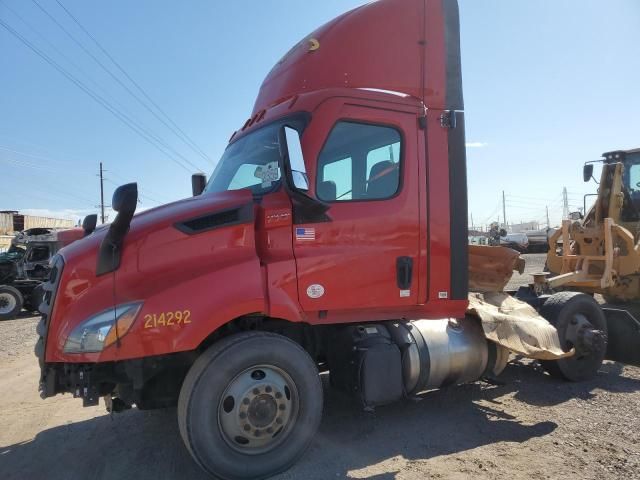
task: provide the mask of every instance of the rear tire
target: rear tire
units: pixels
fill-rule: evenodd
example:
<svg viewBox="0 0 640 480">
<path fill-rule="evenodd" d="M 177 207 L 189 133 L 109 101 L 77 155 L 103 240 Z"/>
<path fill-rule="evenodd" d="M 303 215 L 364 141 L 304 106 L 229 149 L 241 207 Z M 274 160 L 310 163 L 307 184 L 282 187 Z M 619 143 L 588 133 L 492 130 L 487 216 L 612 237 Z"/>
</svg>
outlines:
<svg viewBox="0 0 640 480">
<path fill-rule="evenodd" d="M 11 286 L 5 285 L 0 285 L 0 320 L 9 320 L 14 318 L 21 312 L 24 302 L 23 297 L 19 290 Z"/>
<path fill-rule="evenodd" d="M 565 291 L 554 294 L 544 303 L 540 311 L 541 316 L 548 320 L 557 330 L 561 344 L 566 351 L 575 346 L 576 352 L 574 356 L 552 361 L 542 361 L 541 365 L 552 376 L 574 382 L 587 380 L 595 376 L 602 365 L 606 352 L 607 322 L 603 311 L 592 296 L 582 293 Z M 597 348 L 590 350 L 582 348 L 579 342 L 572 342 L 572 329 L 577 322 L 585 320 L 590 324 L 592 329 L 601 331 L 605 339 Z"/>
<path fill-rule="evenodd" d="M 197 359 L 187 375 L 181 389 L 178 405 L 178 421 L 182 439 L 195 461 L 210 475 L 224 479 L 242 479 L 265 478 L 288 469 L 303 454 L 310 444 L 321 420 L 323 397 L 322 387 L 315 363 L 301 346 L 284 336 L 265 332 L 245 332 L 228 337 L 214 344 Z"/>
</svg>

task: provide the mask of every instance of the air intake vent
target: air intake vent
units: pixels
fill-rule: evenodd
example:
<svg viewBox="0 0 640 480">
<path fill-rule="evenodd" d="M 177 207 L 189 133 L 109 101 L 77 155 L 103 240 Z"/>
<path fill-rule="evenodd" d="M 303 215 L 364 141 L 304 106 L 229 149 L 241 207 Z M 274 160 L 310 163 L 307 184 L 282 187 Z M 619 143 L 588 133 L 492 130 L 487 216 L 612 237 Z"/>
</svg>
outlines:
<svg viewBox="0 0 640 480">
<path fill-rule="evenodd" d="M 192 235 L 223 227 L 253 222 L 253 204 L 246 204 L 246 205 L 197 217 L 175 224 L 176 228 L 186 234 Z"/>
</svg>

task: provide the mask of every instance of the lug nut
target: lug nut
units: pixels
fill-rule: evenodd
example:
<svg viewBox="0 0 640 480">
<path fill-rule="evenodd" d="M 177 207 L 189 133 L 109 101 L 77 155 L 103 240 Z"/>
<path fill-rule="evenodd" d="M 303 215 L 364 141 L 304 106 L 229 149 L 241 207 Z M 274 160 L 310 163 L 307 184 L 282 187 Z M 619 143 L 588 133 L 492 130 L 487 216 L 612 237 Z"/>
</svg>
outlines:
<svg viewBox="0 0 640 480">
<path fill-rule="evenodd" d="M 246 432 L 250 431 L 251 428 L 250 425 L 246 424 L 248 425 L 244 425 L 244 427 L 243 427 L 245 431 L 248 431 Z"/>
<path fill-rule="evenodd" d="M 279 407 L 279 409 L 283 411 L 284 409 L 285 411 L 286 407 L 284 404 L 280 404 Z"/>
<path fill-rule="evenodd" d="M 241 412 L 239 415 L 240 419 L 246 419 L 247 415 L 245 412 Z"/>
<path fill-rule="evenodd" d="M 244 398 L 243 400 L 243 404 L 248 405 L 250 404 L 250 400 L 248 398 Z"/>
<path fill-rule="evenodd" d="M 266 428 L 268 429 L 266 430 L 268 434 L 272 434 L 273 432 L 273 428 L 269 427 L 270 428 Z"/>
<path fill-rule="evenodd" d="M 258 395 L 260 392 L 261 391 L 257 388 L 254 388 L 252 392 L 254 395 Z"/>
<path fill-rule="evenodd" d="M 272 388 L 271 386 L 267 386 L 265 389 L 266 393 L 270 393 L 272 392 Z"/>
<path fill-rule="evenodd" d="M 282 418 L 278 417 L 277 419 L 276 417 L 276 423 L 278 424 L 282 424 L 283 422 Z"/>
<path fill-rule="evenodd" d="M 276 392 L 275 394 L 275 398 L 278 399 L 282 398 L 282 393 L 280 392 Z"/>
</svg>

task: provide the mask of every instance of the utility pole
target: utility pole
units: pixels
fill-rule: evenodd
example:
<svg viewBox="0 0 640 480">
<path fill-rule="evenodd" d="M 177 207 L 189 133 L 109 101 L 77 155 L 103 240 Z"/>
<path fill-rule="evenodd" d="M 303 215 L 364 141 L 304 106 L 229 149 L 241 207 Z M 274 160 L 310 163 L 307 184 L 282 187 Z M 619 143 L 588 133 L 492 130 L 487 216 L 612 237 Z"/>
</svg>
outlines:
<svg viewBox="0 0 640 480">
<path fill-rule="evenodd" d="M 99 172 L 100 182 L 100 199 L 101 219 L 101 223 L 104 224 L 105 223 L 104 200 L 104 190 L 103 165 L 101 161 L 100 164 L 100 168 Z"/>
<path fill-rule="evenodd" d="M 473 216 L 472 212 L 470 215 L 471 215 L 471 229 L 474 230 L 475 230 Z"/>
<path fill-rule="evenodd" d="M 507 225 L 506 208 L 505 193 L 506 192 L 502 191 L 503 205 L 503 219 L 505 231 L 508 228 Z"/>
<path fill-rule="evenodd" d="M 564 187 L 563 190 L 563 219 L 566 219 L 565 220 L 569 218 L 569 211 L 568 196 L 566 187 Z"/>
<path fill-rule="evenodd" d="M 547 205 L 546 207 L 546 215 L 547 227 L 547 231 L 550 227 L 549 214 L 549 210 Z"/>
</svg>

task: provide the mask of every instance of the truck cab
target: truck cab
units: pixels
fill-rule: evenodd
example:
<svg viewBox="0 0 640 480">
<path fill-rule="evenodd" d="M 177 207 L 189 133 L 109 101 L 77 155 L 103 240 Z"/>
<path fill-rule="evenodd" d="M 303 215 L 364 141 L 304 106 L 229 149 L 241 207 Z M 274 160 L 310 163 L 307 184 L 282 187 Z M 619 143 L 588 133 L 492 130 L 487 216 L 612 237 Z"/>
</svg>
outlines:
<svg viewBox="0 0 640 480">
<path fill-rule="evenodd" d="M 195 175 L 193 197 L 136 214 L 137 185 L 119 186 L 111 204 L 118 213 L 112 224 L 60 250 L 53 259 L 41 311 L 36 352 L 42 371 L 40 391 L 44 398 L 67 392 L 94 406 L 102 396 L 110 411 L 178 405 L 178 422 L 182 437 L 197 464 L 218 478 L 261 478 L 288 468 L 306 450 L 320 422 L 323 392 L 318 372 L 330 372 L 330 382 L 369 409 L 429 389 L 495 375 L 506 365 L 507 350 L 485 339 L 479 320 L 466 317 L 468 298 L 466 167 L 457 3 L 453 0 L 380 0 L 347 12 L 302 39 L 278 62 L 264 80 L 249 119 L 234 134 L 208 181 Z"/>
</svg>

